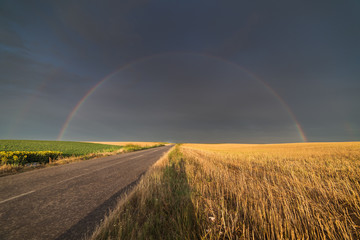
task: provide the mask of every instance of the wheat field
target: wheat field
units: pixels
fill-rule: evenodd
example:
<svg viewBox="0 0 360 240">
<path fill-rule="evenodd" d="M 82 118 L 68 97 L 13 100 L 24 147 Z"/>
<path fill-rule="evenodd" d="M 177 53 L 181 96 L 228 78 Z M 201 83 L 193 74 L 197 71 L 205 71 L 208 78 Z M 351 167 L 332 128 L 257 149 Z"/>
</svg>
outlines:
<svg viewBox="0 0 360 240">
<path fill-rule="evenodd" d="M 119 205 L 93 234 L 91 239 L 247 239 L 360 239 L 360 142 L 348 143 L 309 143 L 287 144 L 185 144 L 179 145 L 150 170 L 130 196 Z"/>
<path fill-rule="evenodd" d="M 199 221 L 201 226 L 201 235 L 210 239 L 360 239 L 360 143 L 303 143 L 295 144 L 252 145 L 234 144 L 186 144 L 181 148 L 186 160 L 186 170 L 193 193 L 192 201 L 203 221 Z"/>
</svg>

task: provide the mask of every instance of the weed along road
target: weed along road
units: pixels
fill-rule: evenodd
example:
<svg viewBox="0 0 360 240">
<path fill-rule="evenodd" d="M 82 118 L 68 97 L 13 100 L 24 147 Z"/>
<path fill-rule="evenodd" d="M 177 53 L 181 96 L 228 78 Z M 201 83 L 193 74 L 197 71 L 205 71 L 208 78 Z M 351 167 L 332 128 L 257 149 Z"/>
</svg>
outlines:
<svg viewBox="0 0 360 240">
<path fill-rule="evenodd" d="M 83 235 L 91 233 L 96 225 L 100 222 L 109 209 L 114 207 L 119 196 L 136 183 L 145 171 L 172 147 L 164 146 L 152 149 L 95 159 L 36 170 L 0 178 L 0 239 L 81 239 Z"/>
</svg>

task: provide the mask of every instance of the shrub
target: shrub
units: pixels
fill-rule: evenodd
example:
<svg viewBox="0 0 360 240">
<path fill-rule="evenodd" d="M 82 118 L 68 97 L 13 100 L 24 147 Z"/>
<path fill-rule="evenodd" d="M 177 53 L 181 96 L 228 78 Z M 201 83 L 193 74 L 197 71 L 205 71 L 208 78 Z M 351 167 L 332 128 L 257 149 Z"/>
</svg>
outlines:
<svg viewBox="0 0 360 240">
<path fill-rule="evenodd" d="M 0 151 L 0 154 L 1 164 L 11 164 L 24 165 L 28 163 L 36 162 L 41 163 L 49 163 L 49 160 L 55 160 L 62 156 L 62 152 L 56 151 Z"/>
</svg>

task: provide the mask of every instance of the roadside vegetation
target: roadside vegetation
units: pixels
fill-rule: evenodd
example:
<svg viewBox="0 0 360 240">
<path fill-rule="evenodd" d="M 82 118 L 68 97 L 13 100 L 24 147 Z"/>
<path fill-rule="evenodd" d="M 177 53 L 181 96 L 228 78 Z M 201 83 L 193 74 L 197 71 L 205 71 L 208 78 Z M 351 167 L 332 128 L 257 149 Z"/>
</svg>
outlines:
<svg viewBox="0 0 360 240">
<path fill-rule="evenodd" d="M 130 144 L 123 146 L 80 142 L 60 141 L 49 141 L 27 140 L 0 140 L 0 176 L 16 173 L 20 171 L 30 170 L 34 168 L 57 165 L 99 157 L 118 154 L 124 152 L 131 152 L 155 147 L 164 146 L 161 144 L 142 146 Z"/>
<path fill-rule="evenodd" d="M 9 164 L 13 164 L 22 165 L 29 164 L 34 162 L 43 163 L 49 163 L 50 158 L 51 159 L 55 160 L 62 156 L 62 153 L 57 151 L 1 151 L 0 154 L 1 163 L 2 165 Z"/>
<path fill-rule="evenodd" d="M 265 145 L 233 144 L 186 144 L 179 146 L 166 157 L 157 163 L 155 167 L 145 176 L 137 187 L 102 224 L 95 232 L 91 239 L 360 239 L 360 142 L 351 143 L 310 143 Z"/>
<path fill-rule="evenodd" d="M 130 152 L 142 150 L 147 149 L 154 148 L 162 146 L 164 146 L 164 144 L 147 145 L 140 145 L 132 144 L 128 144 L 123 146 L 123 152 Z"/>
<path fill-rule="evenodd" d="M 101 226 L 93 233 L 92 239 L 198 239 L 198 232 L 194 207 L 191 201 L 191 191 L 188 184 L 184 165 L 185 163 L 178 147 L 172 151 L 157 162 L 141 180 L 132 193 L 129 194 L 108 217 L 106 217 Z"/>
</svg>

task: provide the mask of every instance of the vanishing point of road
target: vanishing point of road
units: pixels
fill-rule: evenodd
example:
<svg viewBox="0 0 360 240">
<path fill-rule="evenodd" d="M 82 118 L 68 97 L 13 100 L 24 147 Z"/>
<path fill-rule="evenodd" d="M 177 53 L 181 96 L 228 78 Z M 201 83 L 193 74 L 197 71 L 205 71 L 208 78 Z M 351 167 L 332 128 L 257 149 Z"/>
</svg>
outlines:
<svg viewBox="0 0 360 240">
<path fill-rule="evenodd" d="M 117 199 L 127 190 L 134 186 L 147 169 L 172 147 L 170 145 L 136 152 L 105 157 L 36 170 L 0 178 L 0 239 L 80 239 L 85 235 L 89 235 L 100 222 L 108 211 L 116 206 Z"/>
</svg>

